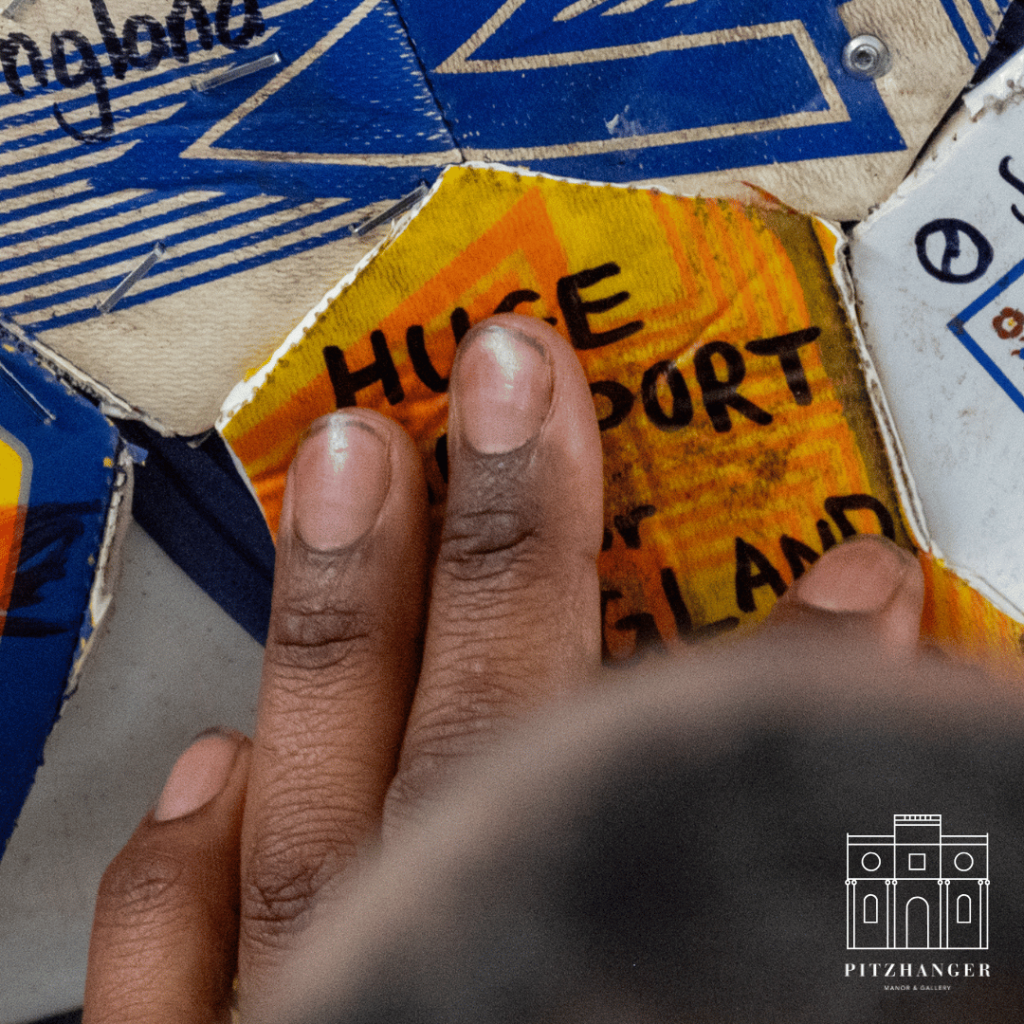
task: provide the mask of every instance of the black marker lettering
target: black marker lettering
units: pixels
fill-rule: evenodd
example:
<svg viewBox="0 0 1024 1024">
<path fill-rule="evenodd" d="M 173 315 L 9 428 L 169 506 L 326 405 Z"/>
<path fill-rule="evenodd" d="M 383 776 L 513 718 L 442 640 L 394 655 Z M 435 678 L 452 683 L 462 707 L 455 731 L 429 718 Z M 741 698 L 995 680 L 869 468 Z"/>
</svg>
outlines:
<svg viewBox="0 0 1024 1024">
<path fill-rule="evenodd" d="M 599 395 L 609 400 L 611 404 L 611 410 L 607 415 L 599 418 L 599 429 L 603 431 L 617 427 L 625 420 L 632 408 L 635 400 L 633 394 L 625 386 L 614 381 L 598 381 L 590 384 L 591 395 Z"/>
<path fill-rule="evenodd" d="M 447 484 L 449 475 L 448 441 L 447 434 L 443 434 L 439 436 L 435 445 L 435 456 L 443 481 Z"/>
<path fill-rule="evenodd" d="M 814 549 L 790 536 L 784 534 L 780 539 L 780 546 L 783 553 L 791 570 L 794 581 L 802 576 L 807 566 L 814 564 L 820 556 Z"/>
<path fill-rule="evenodd" d="M 883 504 L 873 496 L 865 494 L 855 494 L 846 496 L 827 498 L 824 504 L 826 513 L 836 524 L 843 538 L 848 538 L 857 534 L 857 530 L 849 520 L 846 513 L 855 510 L 864 510 L 872 512 L 877 518 L 884 536 L 895 542 L 895 524 L 892 516 Z"/>
<path fill-rule="evenodd" d="M 674 360 L 665 360 L 652 365 L 643 375 L 641 386 L 641 397 L 646 415 L 654 426 L 661 430 L 670 432 L 678 430 L 686 426 L 692 421 L 694 412 L 692 400 L 685 380 Z M 666 413 L 661 405 L 658 394 L 658 384 L 663 378 L 666 383 L 672 402 L 671 413 Z"/>
<path fill-rule="evenodd" d="M 444 393 L 448 390 L 449 378 L 440 376 L 433 364 L 426 350 L 424 328 L 418 324 L 408 328 L 406 334 L 406 343 L 413 369 L 417 376 L 428 388 L 436 393 Z"/>
<path fill-rule="evenodd" d="M 639 549 L 641 545 L 639 526 L 643 519 L 656 515 L 656 508 L 651 505 L 644 505 L 633 509 L 626 515 L 615 515 L 614 520 L 615 529 L 620 533 L 628 549 Z"/>
<path fill-rule="evenodd" d="M 18 54 L 20 49 L 24 50 L 33 76 L 38 85 L 45 88 L 48 83 L 44 62 L 38 46 L 28 35 L 20 32 L 14 32 L 5 38 L 0 38 L 0 63 L 10 94 L 17 96 L 24 96 L 25 92 L 18 69 Z"/>
<path fill-rule="evenodd" d="M 93 82 L 100 119 L 100 128 L 93 133 L 82 132 L 68 123 L 56 103 L 53 104 L 53 114 L 61 128 L 69 135 L 79 141 L 92 143 L 106 140 L 113 134 L 113 116 L 104 76 L 90 44 L 82 34 L 72 30 L 65 30 L 51 35 L 51 54 L 55 78 L 66 88 L 76 88 L 87 82 Z M 79 52 L 81 68 L 73 75 L 68 73 L 65 43 L 72 43 Z"/>
<path fill-rule="evenodd" d="M 622 632 L 635 632 L 635 643 L 634 656 L 649 650 L 664 652 L 665 644 L 658 630 L 653 616 L 647 612 L 639 612 L 621 618 L 615 622 L 615 629 Z"/>
<path fill-rule="evenodd" d="M 536 301 L 541 298 L 540 294 L 532 290 L 526 289 L 520 289 L 512 292 L 505 296 L 493 312 L 496 314 L 511 313 L 515 311 L 517 307 L 523 303 Z"/>
<path fill-rule="evenodd" d="M 232 4 L 232 0 L 219 0 L 216 13 L 216 29 L 218 40 L 226 47 L 234 50 L 244 47 L 254 38 L 265 33 L 265 25 L 257 0 L 244 0 L 244 23 L 236 36 L 232 38 L 229 28 Z"/>
<path fill-rule="evenodd" d="M 338 346 L 326 346 L 323 350 L 324 359 L 335 394 L 337 408 L 357 406 L 356 393 L 377 382 L 382 384 L 387 401 L 394 406 L 404 399 L 404 392 L 383 332 L 377 330 L 370 335 L 374 358 L 373 362 L 355 371 L 349 371 L 344 353 Z"/>
<path fill-rule="evenodd" d="M 772 355 L 778 358 L 792 396 L 798 405 L 805 406 L 811 403 L 812 397 L 810 388 L 799 353 L 800 348 L 815 341 L 821 334 L 820 328 L 812 327 L 807 329 L 771 338 L 752 341 L 746 344 L 746 349 L 755 355 Z"/>
<path fill-rule="evenodd" d="M 673 615 L 678 637 L 685 642 L 692 642 L 718 635 L 736 628 L 741 620 L 736 616 L 729 616 L 698 628 L 694 629 L 689 611 L 682 597 L 675 572 L 670 568 L 666 568 L 661 571 L 662 588 Z"/>
<path fill-rule="evenodd" d="M 123 30 L 123 40 L 124 50 L 127 61 L 132 67 L 142 70 L 150 70 L 158 66 L 161 61 L 169 55 L 164 28 L 156 19 L 146 15 L 129 17 L 125 22 Z M 139 31 L 145 31 L 149 42 L 149 52 L 143 55 L 139 48 Z"/>
<path fill-rule="evenodd" d="M 778 598 L 787 590 L 782 576 L 765 555 L 758 548 L 736 537 L 735 546 L 736 555 L 735 588 L 737 606 L 744 612 L 753 612 L 757 609 L 753 590 L 766 586 L 770 587 Z M 755 566 L 758 572 L 753 572 Z"/>
<path fill-rule="evenodd" d="M 189 63 L 188 46 L 185 33 L 186 10 L 191 11 L 196 27 L 200 47 L 206 51 L 213 48 L 213 35 L 211 29 L 209 15 L 201 0 L 175 0 L 166 21 L 172 54 L 179 63 L 185 64 Z"/>
<path fill-rule="evenodd" d="M 918 258 L 922 266 L 930 275 L 943 282 L 964 284 L 972 282 L 983 276 L 993 261 L 994 251 L 991 244 L 980 231 L 968 223 L 957 219 L 945 218 L 931 222 L 920 229 L 915 238 L 915 242 Z M 961 236 L 968 238 L 976 251 L 976 259 L 972 268 L 957 272 L 953 270 L 953 261 L 959 261 L 964 254 L 961 245 Z M 928 252 L 929 239 L 937 235 L 942 235 L 944 247 L 940 266 L 935 264 Z"/>
<path fill-rule="evenodd" d="M 471 326 L 468 314 L 462 307 L 456 307 L 450 315 L 450 321 L 456 346 L 468 332 Z"/>
<path fill-rule="evenodd" d="M 621 271 L 617 264 L 610 262 L 560 279 L 557 283 L 557 298 L 564 316 L 570 339 L 576 349 L 588 350 L 616 342 L 634 334 L 643 328 L 643 321 L 634 321 L 608 331 L 595 333 L 591 330 L 588 320 L 588 314 L 606 312 L 629 300 L 630 293 L 623 291 L 602 299 L 584 300 L 580 290 L 588 288 L 609 277 L 618 275 Z"/>
<path fill-rule="evenodd" d="M 114 76 L 118 80 L 124 79 L 127 69 L 128 61 L 122 47 L 121 41 L 118 37 L 104 0 L 90 0 L 93 15 L 101 35 Z"/>
<path fill-rule="evenodd" d="M 828 551 L 838 543 L 829 523 L 823 519 L 819 519 L 816 524 L 816 527 L 823 552 Z"/>
<path fill-rule="evenodd" d="M 1011 160 L 1011 156 L 1006 156 L 1001 161 L 999 165 L 999 172 L 1002 178 L 1024 195 L 1024 182 L 1009 170 L 1009 165 Z M 1011 211 L 1017 220 L 1024 224 L 1024 213 L 1023 215 L 1015 204 L 1011 204 Z"/>
<path fill-rule="evenodd" d="M 731 430 L 732 424 L 728 409 L 731 407 L 751 421 L 765 426 L 773 421 L 772 415 L 738 394 L 738 388 L 745 376 L 745 364 L 741 353 L 731 345 L 721 341 L 705 344 L 697 351 L 694 362 L 698 383 L 701 388 L 704 404 L 716 432 L 723 433 Z M 717 377 L 713 360 L 713 356 L 719 356 L 725 363 L 727 375 L 724 381 Z"/>
</svg>

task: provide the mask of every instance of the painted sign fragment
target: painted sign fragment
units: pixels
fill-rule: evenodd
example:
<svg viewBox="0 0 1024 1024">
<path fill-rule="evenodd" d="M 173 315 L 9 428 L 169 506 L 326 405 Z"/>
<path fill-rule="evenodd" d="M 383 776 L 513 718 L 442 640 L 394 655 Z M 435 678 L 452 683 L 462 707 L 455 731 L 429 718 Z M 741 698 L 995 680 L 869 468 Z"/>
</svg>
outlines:
<svg viewBox="0 0 1024 1024">
<path fill-rule="evenodd" d="M 720 195 L 740 181 L 760 185 L 791 206 L 837 220 L 858 219 L 890 193 L 989 48 L 1009 0 L 963 3 L 952 0 L 628 0 L 518 0 L 465 2 L 440 19 L 432 0 L 396 0 L 458 145 L 467 159 L 500 161 L 590 180 L 657 183 L 678 193 Z M 867 36 L 883 48 L 885 60 L 862 73 L 843 55 L 852 39 Z"/>
<path fill-rule="evenodd" d="M 341 406 L 370 406 L 396 418 L 412 433 L 424 458 L 435 516 L 444 505 L 446 388 L 456 346 L 470 325 L 497 311 L 517 310 L 546 318 L 572 343 L 591 383 L 605 450 L 606 531 L 601 563 L 605 646 L 608 657 L 729 632 L 762 620 L 778 596 L 825 550 L 856 532 L 881 533 L 909 546 L 898 481 L 891 474 L 837 280 L 837 236 L 826 224 L 770 203 L 695 199 L 470 165 L 447 170 L 433 194 L 366 265 L 331 291 L 263 370 L 231 395 L 220 425 L 276 533 L 286 472 L 303 434 L 313 419 Z M 936 637 L 955 635 L 957 615 L 969 605 L 987 653 L 1019 660 L 1018 628 L 925 557 L 930 594 L 925 628 Z"/>
<path fill-rule="evenodd" d="M 116 430 L 96 408 L 47 367 L 17 328 L 0 320 L 0 752 L 3 768 L 0 784 L 0 852 L 6 843 L 41 759 L 44 744 L 110 600 L 109 563 L 131 471 Z"/>
<path fill-rule="evenodd" d="M 882 381 L 917 489 L 932 550 L 1015 617 L 1024 622 L 1024 556 L 1020 543 L 1024 464 L 1020 436 L 1024 402 L 1024 150 L 1019 141 L 1024 131 L 1024 56 L 1018 56 L 966 98 L 964 111 L 951 121 L 927 158 L 896 195 L 853 233 L 852 258 L 867 345 Z"/>
<path fill-rule="evenodd" d="M 988 47 L 1009 0 L 639 0 L 565 3 L 559 0 L 469 0 L 439 11 L 435 0 L 70 0 L 59 5 L 28 1 L 0 22 L 0 309 L 168 429 L 193 434 L 209 426 L 229 388 L 271 353 L 318 298 L 381 237 L 351 233 L 451 164 L 470 159 L 502 160 L 559 174 L 618 182 L 657 181 L 676 192 L 721 194 L 743 181 L 757 183 L 794 207 L 841 219 L 860 217 L 889 193 Z M 876 79 L 853 73 L 842 57 L 852 37 L 868 32 L 882 40 L 892 60 Z"/>
</svg>

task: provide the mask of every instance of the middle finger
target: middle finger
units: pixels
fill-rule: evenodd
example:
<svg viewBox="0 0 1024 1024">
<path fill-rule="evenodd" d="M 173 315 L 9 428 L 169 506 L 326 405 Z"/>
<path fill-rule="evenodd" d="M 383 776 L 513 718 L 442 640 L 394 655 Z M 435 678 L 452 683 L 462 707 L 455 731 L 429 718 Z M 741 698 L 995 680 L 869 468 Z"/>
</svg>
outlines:
<svg viewBox="0 0 1024 1024">
<path fill-rule="evenodd" d="M 496 729 L 588 679 L 600 661 L 600 605 L 597 563 L 603 532 L 602 451 L 593 400 L 579 360 L 568 343 L 543 321 L 511 315 L 493 317 L 470 332 L 460 344 L 451 378 L 448 443 L 451 469 L 442 538 L 432 583 L 422 671 L 406 730 L 397 777 L 389 793 L 385 826 L 406 816 L 425 794 L 435 790 L 453 765 L 491 743 Z"/>
</svg>

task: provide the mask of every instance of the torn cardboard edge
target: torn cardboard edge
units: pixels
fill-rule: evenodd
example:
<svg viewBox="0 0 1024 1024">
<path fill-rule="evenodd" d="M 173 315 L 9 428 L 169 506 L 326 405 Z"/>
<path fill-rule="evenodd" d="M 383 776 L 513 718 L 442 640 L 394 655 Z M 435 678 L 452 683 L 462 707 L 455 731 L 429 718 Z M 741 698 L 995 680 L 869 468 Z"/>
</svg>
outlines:
<svg viewBox="0 0 1024 1024">
<path fill-rule="evenodd" d="M 979 84 L 965 91 L 962 97 L 962 103 L 972 121 L 976 121 L 984 112 L 1001 113 L 1009 104 L 1024 101 L 1024 51 L 1012 57 L 995 72 Z"/>
<path fill-rule="evenodd" d="M 939 557 L 929 535 L 919 494 L 909 469 L 907 459 L 877 370 L 863 334 L 858 316 L 855 285 L 849 261 L 849 241 L 840 228 L 825 221 L 819 221 L 835 236 L 835 249 L 830 260 L 833 275 L 854 341 L 865 386 L 886 452 L 892 477 L 899 497 L 904 517 L 918 547 Z"/>
<path fill-rule="evenodd" d="M 96 561 L 94 580 L 90 593 L 87 616 L 80 633 L 78 647 L 64 693 L 65 701 L 77 691 L 84 665 L 115 602 L 116 585 L 120 575 L 123 541 L 131 519 L 134 454 L 128 446 L 122 443 L 117 453 L 115 467 L 116 473 L 102 539 Z"/>
</svg>

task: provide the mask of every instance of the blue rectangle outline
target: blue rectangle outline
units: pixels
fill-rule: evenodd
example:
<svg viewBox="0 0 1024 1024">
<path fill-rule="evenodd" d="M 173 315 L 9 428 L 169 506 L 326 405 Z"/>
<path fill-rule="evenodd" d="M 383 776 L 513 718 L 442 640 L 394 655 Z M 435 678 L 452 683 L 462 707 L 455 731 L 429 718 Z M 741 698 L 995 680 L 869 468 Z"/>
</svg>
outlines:
<svg viewBox="0 0 1024 1024">
<path fill-rule="evenodd" d="M 968 322 L 997 296 L 1011 285 L 1024 276 L 1024 260 L 1021 260 L 960 313 L 946 325 L 1023 413 L 1024 411 L 1024 395 L 1010 380 L 973 338 L 966 328 Z"/>
</svg>

